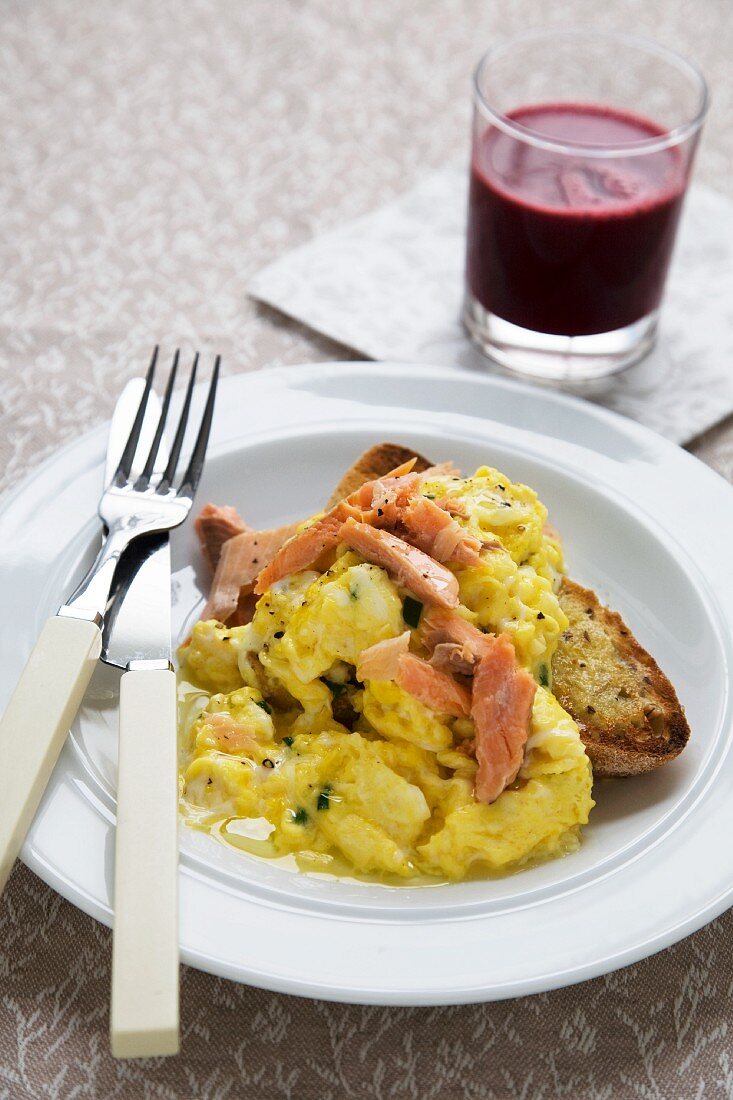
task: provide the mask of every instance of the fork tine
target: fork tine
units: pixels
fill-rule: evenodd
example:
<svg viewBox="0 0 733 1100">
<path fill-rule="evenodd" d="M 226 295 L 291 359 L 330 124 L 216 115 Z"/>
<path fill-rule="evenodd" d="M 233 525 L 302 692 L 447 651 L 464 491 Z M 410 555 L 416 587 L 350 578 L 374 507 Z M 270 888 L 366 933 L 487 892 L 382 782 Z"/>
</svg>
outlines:
<svg viewBox="0 0 733 1100">
<path fill-rule="evenodd" d="M 144 419 L 148 400 L 155 372 L 159 349 L 157 344 L 154 349 L 145 380 L 145 385 L 138 409 L 128 438 L 115 474 L 111 483 L 120 486 L 128 480 L 138 443 Z"/>
<path fill-rule="evenodd" d="M 175 474 L 183 443 L 190 410 L 193 389 L 195 382 L 200 353 L 196 352 L 180 418 L 167 466 L 160 481 L 156 487 L 156 492 L 162 493 L 168 490 Z"/>
<path fill-rule="evenodd" d="M 144 468 L 135 484 L 135 490 L 143 490 L 147 487 L 154 468 L 165 426 L 179 363 L 180 349 L 177 349 L 175 353 L 155 434 Z"/>
<path fill-rule="evenodd" d="M 205 407 L 195 445 L 186 471 L 178 491 L 178 495 L 194 495 L 202 472 L 213 416 L 220 366 L 221 357 L 217 354 L 212 374 Z"/>
</svg>

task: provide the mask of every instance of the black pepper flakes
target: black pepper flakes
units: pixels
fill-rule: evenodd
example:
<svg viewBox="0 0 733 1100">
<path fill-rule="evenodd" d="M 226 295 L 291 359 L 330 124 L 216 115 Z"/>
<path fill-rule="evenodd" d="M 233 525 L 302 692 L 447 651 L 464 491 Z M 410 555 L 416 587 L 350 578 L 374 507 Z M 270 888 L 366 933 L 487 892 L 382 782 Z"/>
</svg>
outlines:
<svg viewBox="0 0 733 1100">
<path fill-rule="evenodd" d="M 589 705 L 586 708 L 587 713 L 591 714 L 595 714 L 596 712 L 595 708 L 593 706 Z"/>
<path fill-rule="evenodd" d="M 544 613 L 540 611 L 537 615 L 537 619 L 539 620 L 543 620 L 546 618 L 545 617 Z"/>
<path fill-rule="evenodd" d="M 274 632 L 273 636 L 275 639 L 279 639 L 283 637 L 284 635 L 284 631 L 280 630 L 275 632 Z"/>
<path fill-rule="evenodd" d="M 262 766 L 269 769 L 274 769 L 275 765 L 274 761 L 270 758 L 264 758 L 262 762 Z"/>
</svg>

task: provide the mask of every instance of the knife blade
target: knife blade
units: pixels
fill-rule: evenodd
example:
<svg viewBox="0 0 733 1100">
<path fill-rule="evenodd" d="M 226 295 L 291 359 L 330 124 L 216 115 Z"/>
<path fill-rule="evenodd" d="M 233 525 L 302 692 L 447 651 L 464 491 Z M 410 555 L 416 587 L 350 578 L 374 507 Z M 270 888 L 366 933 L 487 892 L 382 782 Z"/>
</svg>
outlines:
<svg viewBox="0 0 733 1100">
<path fill-rule="evenodd" d="M 171 573 L 169 535 L 165 533 L 137 540 L 126 552 L 118 568 L 104 622 L 101 658 L 106 664 L 125 669 L 132 662 L 147 660 L 171 661 Z M 145 385 L 144 378 L 135 378 L 128 383 L 116 406 L 111 423 L 105 467 L 105 485 L 110 482 L 116 470 Z M 151 391 L 138 449 L 139 454 L 146 454 L 153 437 L 160 411 L 160 403 L 155 393 Z M 163 436 L 154 469 L 154 473 L 162 473 L 168 458 L 166 441 Z"/>
</svg>

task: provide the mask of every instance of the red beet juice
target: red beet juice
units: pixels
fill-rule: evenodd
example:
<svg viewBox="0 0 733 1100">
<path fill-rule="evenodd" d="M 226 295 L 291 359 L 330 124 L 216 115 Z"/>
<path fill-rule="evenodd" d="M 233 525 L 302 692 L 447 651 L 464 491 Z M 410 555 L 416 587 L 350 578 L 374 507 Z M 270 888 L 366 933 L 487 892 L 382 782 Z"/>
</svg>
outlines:
<svg viewBox="0 0 733 1100">
<path fill-rule="evenodd" d="M 675 147 L 626 156 L 620 146 L 660 136 L 666 132 L 647 118 L 591 104 L 558 103 L 524 107 L 509 114 L 510 121 L 545 139 L 578 146 L 571 152 L 556 152 L 514 137 L 496 126 L 487 129 L 474 145 L 469 198 L 467 280 L 472 295 L 488 312 L 525 329 L 566 336 L 582 336 L 618 330 L 644 318 L 659 306 L 684 194 L 687 160 Z M 584 154 L 582 144 L 614 146 L 614 155 L 607 158 Z"/>
</svg>

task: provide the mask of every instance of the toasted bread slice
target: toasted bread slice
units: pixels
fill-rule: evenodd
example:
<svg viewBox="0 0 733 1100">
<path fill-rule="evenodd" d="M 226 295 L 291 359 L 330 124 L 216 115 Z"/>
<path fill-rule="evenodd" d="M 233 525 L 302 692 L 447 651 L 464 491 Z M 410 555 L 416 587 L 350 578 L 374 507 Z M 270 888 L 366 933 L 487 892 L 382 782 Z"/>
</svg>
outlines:
<svg viewBox="0 0 733 1100">
<path fill-rule="evenodd" d="M 327 508 L 333 507 L 345 497 L 354 492 L 366 482 L 383 476 L 414 457 L 418 460 L 413 468 L 419 473 L 431 467 L 432 463 L 413 450 L 400 445 L 385 442 L 371 447 L 358 458 L 342 477 L 328 501 Z"/>
<path fill-rule="evenodd" d="M 569 621 L 569 627 L 562 635 L 552 663 L 553 693 L 577 723 L 596 776 L 626 776 L 648 772 L 676 757 L 689 739 L 689 726 L 674 689 L 654 660 L 639 644 L 619 615 L 603 606 L 593 592 L 565 578 L 560 591 L 560 603 Z"/>
</svg>

